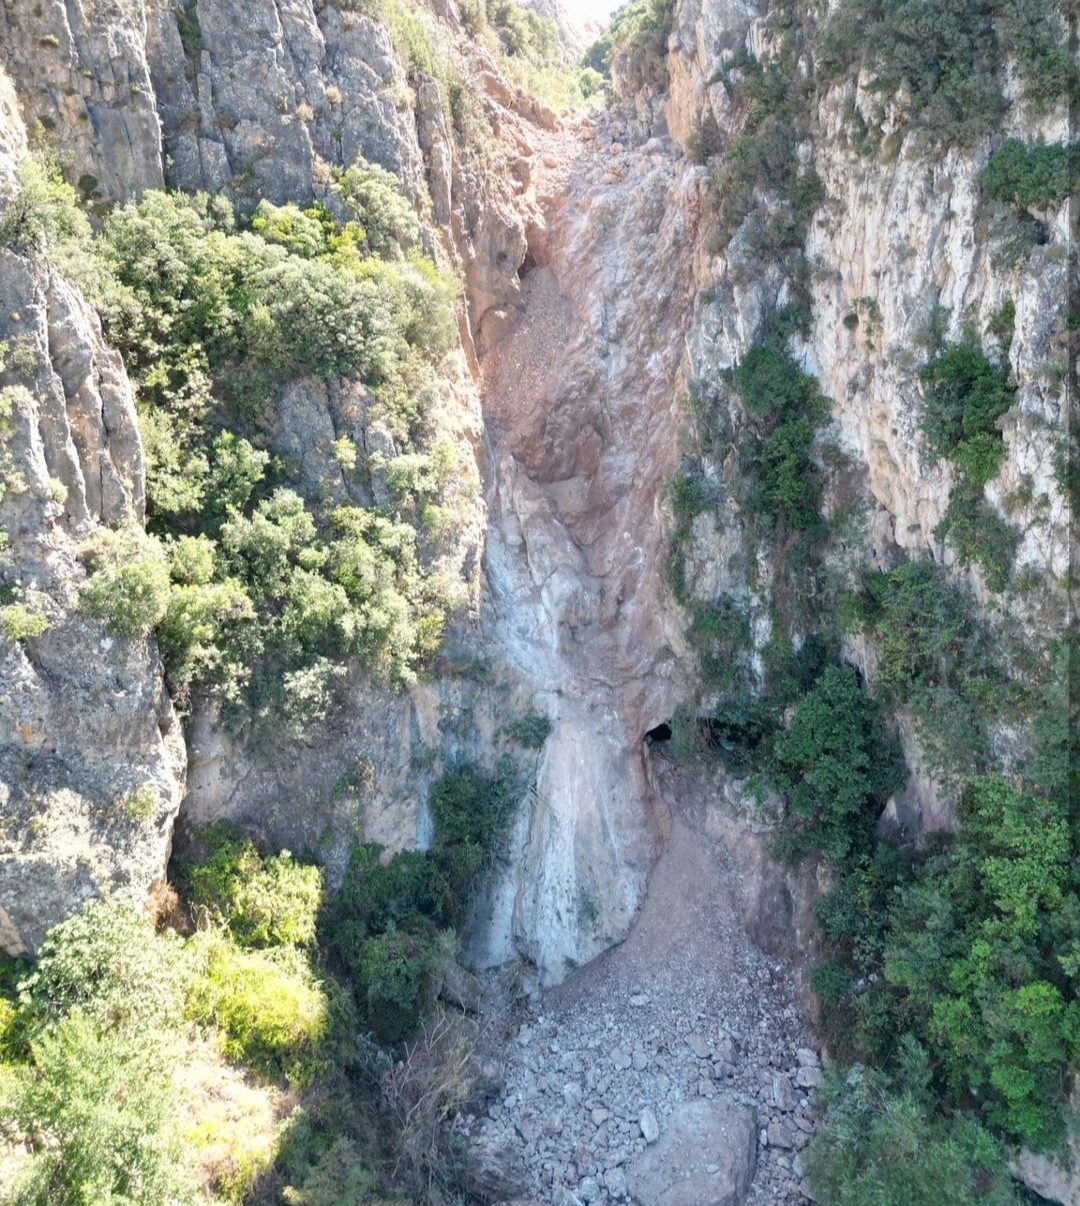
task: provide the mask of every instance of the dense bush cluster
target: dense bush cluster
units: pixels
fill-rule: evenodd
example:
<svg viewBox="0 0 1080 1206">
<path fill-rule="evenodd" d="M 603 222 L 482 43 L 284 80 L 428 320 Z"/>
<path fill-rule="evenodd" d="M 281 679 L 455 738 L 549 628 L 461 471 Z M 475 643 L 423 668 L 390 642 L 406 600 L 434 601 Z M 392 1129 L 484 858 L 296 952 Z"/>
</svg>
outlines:
<svg viewBox="0 0 1080 1206">
<path fill-rule="evenodd" d="M 41 251 L 46 248 L 89 243 L 91 236 L 90 223 L 77 204 L 77 191 L 65 182 L 60 168 L 54 163 L 37 161 L 27 158 L 20 163 L 17 176 L 0 190 L 0 246 L 21 253 Z"/>
<path fill-rule="evenodd" d="M 436 837 L 428 852 L 404 851 L 385 859 L 383 847 L 366 843 L 354 847 L 342 888 L 329 911 L 326 923 L 326 945 L 351 981 L 359 1010 L 375 1034 L 383 1040 L 394 1040 L 414 1030 L 428 1001 L 447 952 L 452 930 L 464 921 L 466 910 L 490 861 L 494 858 L 518 788 L 512 764 L 506 762 L 492 778 L 469 764 L 446 774 L 430 789 L 429 804 Z"/>
<path fill-rule="evenodd" d="M 196 1206 L 197 1202 L 279 1201 L 300 1206 L 405 1206 L 389 1189 L 400 1146 L 418 1139 L 380 1109 L 380 1086 L 394 1065 L 363 1032 L 368 1026 L 385 1040 L 411 1037 L 432 1000 L 473 893 L 494 855 L 519 785 L 509 762 L 492 777 L 464 765 L 435 782 L 429 802 L 436 833 L 429 853 L 404 852 L 387 861 L 378 846 L 357 846 L 341 897 L 326 905 L 322 870 L 282 852 L 268 853 L 227 823 L 184 832 L 174 869 L 181 894 L 168 915 L 185 933 L 156 929 L 145 916 L 122 904 L 93 900 L 78 914 L 50 931 L 34 966 L 0 964 L 0 1113 L 8 1140 L 34 1139 L 14 1184 L 0 1195 L 13 1206 Z M 256 1084 L 278 1087 L 300 1102 L 283 1125 L 261 1135 L 246 1135 L 244 1117 L 214 1113 L 222 1067 L 212 1067 L 213 1100 L 205 1101 L 191 1071 L 209 1058 L 241 1065 Z M 320 940 L 352 990 L 351 994 L 325 971 Z M 422 1132 L 426 1158 L 433 1137 Z M 219 1152 L 208 1165 L 203 1150 Z"/>
<path fill-rule="evenodd" d="M 784 836 L 798 849 L 820 849 L 838 866 L 871 850 L 876 823 L 886 800 L 904 781 L 902 759 L 887 735 L 875 705 L 861 688 L 856 672 L 849 666 L 830 666 L 798 703 L 786 728 L 778 734 L 773 747 L 774 782 L 786 791 L 795 825 Z"/>
<path fill-rule="evenodd" d="M 583 61 L 585 66 L 610 79 L 612 57 L 619 56 L 622 61 L 622 74 L 631 93 L 647 87 L 660 92 L 666 87 L 668 76 L 666 60 L 669 36 L 674 22 L 674 7 L 670 0 L 632 0 L 615 12 L 606 31 L 587 53 Z"/>
<path fill-rule="evenodd" d="M 452 287 L 419 252 L 418 218 L 391 173 L 362 161 L 342 173 L 333 190 L 340 221 L 325 207 L 260 204 L 243 230 L 224 201 L 155 192 L 111 211 L 94 239 L 69 187 L 29 160 L 4 211 L 0 241 L 19 250 L 62 256 L 97 302 L 107 335 L 120 350 L 134 382 L 147 459 L 148 535 L 130 528 L 103 534 L 83 550 L 89 574 L 82 605 L 117 635 L 135 639 L 157 632 L 174 700 L 186 707 L 193 690 L 209 691 L 225 704 L 236 723 L 272 726 L 278 736 L 297 737 L 328 714 L 347 666 L 356 666 L 392 681 L 410 680 L 436 647 L 457 591 L 433 566 L 437 542 L 453 531 L 462 490 L 455 451 L 431 437 L 424 408 L 432 394 L 437 364 L 455 339 Z M 373 466 L 386 477 L 393 505 L 373 508 L 366 476 L 374 469 L 346 436 L 334 446 L 354 503 L 333 507 L 298 493 L 286 467 L 264 447 L 277 396 L 286 382 L 301 375 L 354 378 L 369 388 L 371 416 L 391 433 L 400 453 Z"/>
<path fill-rule="evenodd" d="M 979 179 L 984 197 L 1023 209 L 1045 210 L 1064 202 L 1068 196 L 1070 175 L 1075 176 L 1080 148 L 1059 144 L 1027 145 L 1017 138 L 1009 138 L 994 153 Z"/>
<path fill-rule="evenodd" d="M 904 1080 L 901 1034 L 916 1038 L 927 1060 L 928 1086 L 953 1109 L 975 1110 L 995 1133 L 1040 1149 L 1060 1139 L 1062 1102 L 1069 1069 L 1080 1060 L 1080 982 L 1075 961 L 1080 880 L 1073 856 L 1080 835 L 1070 793 L 1075 793 L 1076 737 L 1066 700 L 1070 643 L 1065 637 L 1025 666 L 1025 681 L 1010 680 L 986 629 L 972 618 L 972 605 L 930 562 L 904 564 L 890 574 L 869 574 L 847 617 L 874 635 L 882 659 L 875 686 L 884 699 L 910 710 L 935 779 L 959 795 L 959 831 L 912 860 L 880 843 L 847 870 L 820 910 L 834 955 L 814 973 L 838 1049 L 848 1057 L 869 1062 Z M 1001 720 L 1027 726 L 1034 746 L 1029 762 L 1006 777 L 995 769 L 988 729 Z"/>
<path fill-rule="evenodd" d="M 462 25 L 473 40 L 486 47 L 496 58 L 503 74 L 530 94 L 560 112 L 578 110 L 603 82 L 599 74 L 567 64 L 555 22 L 535 9 L 521 4 L 516 0 L 464 0 L 460 7 Z M 476 103 L 469 93 L 469 84 L 463 79 L 452 86 L 456 92 L 459 88 L 463 102 Z"/>
<path fill-rule="evenodd" d="M 491 0 L 487 5 L 487 20 L 494 31 L 504 51 L 508 56 L 524 58 L 537 66 L 555 66 L 559 58 L 556 28 L 553 22 L 536 11 L 524 8 L 512 0 Z"/>
<path fill-rule="evenodd" d="M 749 350 L 738 365 L 724 376 L 746 419 L 732 430 L 716 428 L 720 412 L 703 403 L 696 404 L 704 448 L 737 448 L 741 473 L 736 506 L 744 519 L 748 559 L 756 559 L 759 545 L 773 549 L 770 559 L 777 584 L 770 600 L 772 639 L 764 653 L 765 683 L 758 683 L 750 663 L 750 622 L 746 601 L 727 596 L 710 600 L 690 598 L 684 566 L 694 517 L 717 505 L 721 488 L 710 473 L 694 468 L 671 481 L 669 492 L 676 522 L 668 578 L 677 600 L 689 609 L 688 635 L 695 651 L 700 683 L 708 695 L 707 714 L 696 727 L 677 726 L 676 746 L 705 744 L 742 774 L 769 760 L 781 713 L 814 685 L 837 654 L 834 635 L 819 636 L 821 609 L 828 610 L 824 553 L 831 535 L 820 510 L 826 474 L 821 465 L 825 448 L 813 450 L 829 408 L 814 378 L 801 370 L 787 348 L 792 318 L 783 312 L 770 321 L 764 341 Z M 807 635 L 793 642 L 791 632 Z"/>
<path fill-rule="evenodd" d="M 1077 74 L 1065 50 L 1065 20 L 1060 7 L 1041 4 L 1036 0 L 990 0 L 976 4 L 960 0 L 845 0 L 823 24 L 815 41 L 815 61 L 826 84 L 865 70 L 870 78 L 870 90 L 882 99 L 877 113 L 861 133 L 861 142 L 870 148 L 880 143 L 885 102 L 891 103 L 899 120 L 899 136 L 917 128 L 941 144 L 969 146 L 998 130 L 1006 105 L 1003 89 L 1005 62 L 1014 63 L 1026 99 L 1039 110 L 1061 103 L 1076 90 Z"/>
<path fill-rule="evenodd" d="M 234 724 L 296 739 L 328 715 L 350 666 L 393 681 L 410 681 L 435 649 L 460 590 L 440 567 L 438 545 L 454 532 L 467 495 L 455 449 L 433 436 L 427 410 L 436 393 L 438 365 L 455 340 L 454 287 L 420 251 L 419 220 L 393 174 L 360 160 L 331 184 L 328 207 L 261 204 L 241 226 L 224 200 L 155 192 L 108 212 L 96 237 L 60 176 L 28 159 L 3 210 L 0 243 L 63 260 L 97 304 L 107 336 L 121 352 L 133 381 L 147 459 L 148 535 L 130 528 L 102 535 L 83 550 L 89 573 L 82 604 L 114 634 L 134 639 L 157 633 L 173 698 L 184 708 L 195 690 L 218 697 Z M 348 434 L 333 446 L 350 502 L 331 506 L 267 449 L 277 399 L 287 382 L 306 375 L 350 378 L 366 386 L 367 423 L 379 423 L 393 438 L 396 454 L 366 459 Z M 369 480 L 374 471 L 385 477 L 391 503 L 375 508 Z M 13 612 L 6 627 L 26 631 Z"/>
<path fill-rule="evenodd" d="M 323 894 L 323 870 L 318 866 L 294 860 L 289 850 L 264 857 L 253 842 L 224 822 L 199 833 L 197 859 L 190 854 L 175 859 L 175 879 L 189 908 L 200 918 L 226 929 L 241 946 L 262 949 L 280 946 L 311 947 L 316 941 L 317 917 Z"/>
<path fill-rule="evenodd" d="M 951 492 L 946 514 L 934 534 L 956 550 L 960 564 L 979 563 L 989 587 L 1000 592 L 1007 584 L 1019 535 L 985 501 L 982 488 L 996 473 L 1007 453 L 998 422 L 1013 404 L 1015 395 L 1008 364 L 991 361 L 976 342 L 969 340 L 940 347 L 921 373 L 925 397 L 921 424 L 931 455 L 949 460 L 958 472 L 959 480 Z"/>
<path fill-rule="evenodd" d="M 820 393 L 816 379 L 801 371 L 787 352 L 782 339 L 774 335 L 761 344 L 750 349 L 730 375 L 733 389 L 757 430 L 739 456 L 758 484 L 758 493 L 751 503 L 753 510 L 771 524 L 802 531 L 820 522 L 821 479 L 810 455 L 815 435 L 827 416 L 828 402 Z"/>
<path fill-rule="evenodd" d="M 8 1066 L 0 1083 L 0 1100 L 6 1120 L 21 1133 L 48 1136 L 24 1167 L 10 1200 L 18 1206 L 86 1206 L 103 1201 L 132 1206 L 160 1206 L 160 1202 L 194 1203 L 196 1189 L 183 1155 L 181 1132 L 172 1083 L 172 1065 L 188 976 L 177 943 L 156 935 L 148 922 L 126 906 L 90 902 L 83 912 L 49 932 L 34 970 L 19 983 L 13 1010 L 9 1011 L 2 1054 Z"/>
<path fill-rule="evenodd" d="M 857 1063 L 842 1077 L 836 1073 L 818 1098 L 824 1109 L 824 1132 L 807 1154 L 807 1178 L 819 1201 L 834 1206 L 934 1206 L 948 1201 L 952 1206 L 1012 1206 L 1015 1200 L 1003 1153 L 991 1133 L 970 1119 L 945 1119 L 933 1109 L 935 1100 L 926 1053 L 909 1040 L 903 1044 L 901 1069 L 895 1078 Z"/>
</svg>

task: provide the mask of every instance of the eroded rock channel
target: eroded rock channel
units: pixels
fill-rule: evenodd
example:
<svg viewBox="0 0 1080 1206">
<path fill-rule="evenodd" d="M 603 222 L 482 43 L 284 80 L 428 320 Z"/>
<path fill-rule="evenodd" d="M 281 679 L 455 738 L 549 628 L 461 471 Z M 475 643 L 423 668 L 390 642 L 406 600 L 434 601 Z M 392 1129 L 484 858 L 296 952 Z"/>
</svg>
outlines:
<svg viewBox="0 0 1080 1206">
<path fill-rule="evenodd" d="M 499 1171 L 491 1188 L 521 1188 L 537 1202 L 676 1204 L 794 1203 L 802 1200 L 800 1155 L 813 1133 L 811 1102 L 821 1074 L 811 1035 L 791 991 L 791 968 L 765 955 L 745 935 L 735 886 L 740 874 L 726 850 L 677 810 L 671 837 L 650 879 L 647 900 L 627 940 L 535 1001 L 515 1029 L 506 1051 L 506 1088 L 475 1129 L 486 1166 Z"/>
<path fill-rule="evenodd" d="M 504 652 L 558 718 L 540 762 L 535 809 L 519 823 L 517 858 L 540 862 L 536 962 L 543 985 L 507 1027 L 505 1086 L 484 1116 L 466 1119 L 486 1193 L 566 1206 L 634 1201 L 649 1206 L 803 1201 L 801 1155 L 813 1131 L 811 1096 L 822 1077 L 810 1033 L 794 995 L 792 968 L 758 949 L 746 934 L 740 867 L 692 797 L 696 785 L 654 754 L 656 735 L 668 736 L 676 669 L 668 656 L 655 532 L 664 483 L 678 459 L 676 398 L 685 374 L 683 339 L 693 301 L 694 212 L 701 182 L 668 139 L 646 138 L 633 120 L 604 114 L 551 136 L 538 154 L 537 197 L 547 222 L 527 252 L 520 313 L 482 363 L 490 456 L 488 564 L 492 630 Z M 604 953 L 579 969 L 559 929 L 591 931 Z M 523 903 L 503 895 L 508 928 Z"/>
</svg>

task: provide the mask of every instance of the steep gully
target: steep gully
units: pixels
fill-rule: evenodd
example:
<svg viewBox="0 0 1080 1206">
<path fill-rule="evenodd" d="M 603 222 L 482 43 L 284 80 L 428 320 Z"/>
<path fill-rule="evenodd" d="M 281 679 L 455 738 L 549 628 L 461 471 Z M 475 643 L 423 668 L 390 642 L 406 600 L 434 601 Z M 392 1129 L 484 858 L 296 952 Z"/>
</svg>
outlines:
<svg viewBox="0 0 1080 1206">
<path fill-rule="evenodd" d="M 662 487 L 678 461 L 679 394 L 685 388 L 683 339 L 696 293 L 694 240 L 701 181 L 666 139 L 645 139 L 626 118 L 601 114 L 568 129 L 539 133 L 533 186 L 546 222 L 529 230 L 517 322 L 481 361 L 486 429 L 488 633 L 554 724 L 538 766 L 536 794 L 516 825 L 512 863 L 534 868 L 528 877 L 505 881 L 485 904 L 491 919 L 474 959 L 493 963 L 510 954 L 512 933 L 553 989 L 537 996 L 505 1052 L 507 1075 L 502 1093 L 483 1119 L 471 1119 L 474 1144 L 517 1172 L 521 1188 L 539 1203 L 667 1201 L 794 1202 L 803 1200 L 799 1154 L 812 1134 L 809 1094 L 820 1079 L 787 965 L 756 947 L 746 933 L 743 872 L 719 837 L 693 776 L 652 755 L 644 734 L 669 718 L 681 686 L 666 615 L 660 542 Z M 695 1109 L 722 1120 L 723 1150 L 702 1160 L 703 1124 Z M 574 971 L 583 935 L 599 958 Z M 659 1174 L 648 1165 L 669 1142 Z"/>
<path fill-rule="evenodd" d="M 544 222 L 530 226 L 518 323 L 483 362 L 488 497 L 486 637 L 532 691 L 533 704 L 554 726 L 538 764 L 535 797 L 516 823 L 511 862 L 530 874 L 504 880 L 486 906 L 497 920 L 485 929 L 488 950 L 473 953 L 482 962 L 496 962 L 518 949 L 536 963 L 544 984 L 561 979 L 567 959 L 582 963 L 625 935 L 670 823 L 644 751 L 643 734 L 670 717 L 678 691 L 677 666 L 671 651 L 657 543 L 662 485 L 676 464 L 677 390 L 692 294 L 685 189 L 670 151 L 655 139 L 632 151 L 587 150 L 588 124 L 578 134 L 540 134 L 535 189 L 546 201 Z"/>
</svg>

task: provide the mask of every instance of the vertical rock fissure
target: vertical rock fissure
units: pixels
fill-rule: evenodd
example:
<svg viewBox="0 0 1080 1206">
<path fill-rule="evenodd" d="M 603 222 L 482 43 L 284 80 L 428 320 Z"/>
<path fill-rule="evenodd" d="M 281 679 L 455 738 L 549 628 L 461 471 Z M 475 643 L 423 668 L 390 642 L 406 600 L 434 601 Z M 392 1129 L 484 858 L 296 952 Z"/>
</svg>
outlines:
<svg viewBox="0 0 1080 1206">
<path fill-rule="evenodd" d="M 669 830 L 668 808 L 652 784 L 641 734 L 671 712 L 679 687 L 665 632 L 657 514 L 662 490 L 676 463 L 677 403 L 683 372 L 683 334 L 692 314 L 693 276 L 686 218 L 695 189 L 678 170 L 674 143 L 619 133 L 622 119 L 601 114 L 559 131 L 537 131 L 531 185 L 544 225 L 531 231 L 521 262 L 518 320 L 482 357 L 482 399 L 489 452 L 486 622 L 492 643 L 549 717 L 553 728 L 540 758 L 532 814 L 520 820 L 505 893 L 514 901 L 502 914 L 502 931 L 484 934 L 479 960 L 495 962 L 518 950 L 536 962 L 543 983 L 552 983 L 626 935 L 644 897 L 648 875 Z M 580 924 L 585 905 L 592 923 Z"/>
</svg>

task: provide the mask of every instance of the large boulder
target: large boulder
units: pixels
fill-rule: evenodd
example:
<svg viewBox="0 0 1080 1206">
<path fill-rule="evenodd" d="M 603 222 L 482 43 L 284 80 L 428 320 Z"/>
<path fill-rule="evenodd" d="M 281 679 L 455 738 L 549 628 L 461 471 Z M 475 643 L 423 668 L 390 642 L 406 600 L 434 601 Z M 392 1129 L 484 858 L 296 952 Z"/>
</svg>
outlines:
<svg viewBox="0 0 1080 1206">
<path fill-rule="evenodd" d="M 632 1167 L 629 1186 L 633 1201 L 640 1206 L 741 1206 L 745 1199 L 756 1167 L 755 1119 L 751 1110 L 728 1099 L 694 1101 L 683 1104 L 671 1115 L 658 1140 L 645 1151 Z"/>
</svg>

